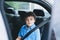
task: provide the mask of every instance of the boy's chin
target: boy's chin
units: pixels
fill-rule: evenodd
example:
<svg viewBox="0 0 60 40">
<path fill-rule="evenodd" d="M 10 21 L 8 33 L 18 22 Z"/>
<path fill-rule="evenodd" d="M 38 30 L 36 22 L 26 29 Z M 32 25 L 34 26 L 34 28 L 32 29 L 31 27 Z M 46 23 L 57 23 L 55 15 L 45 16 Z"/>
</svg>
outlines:
<svg viewBox="0 0 60 40">
<path fill-rule="evenodd" d="M 31 26 L 33 25 L 26 25 L 30 27 Z"/>
</svg>

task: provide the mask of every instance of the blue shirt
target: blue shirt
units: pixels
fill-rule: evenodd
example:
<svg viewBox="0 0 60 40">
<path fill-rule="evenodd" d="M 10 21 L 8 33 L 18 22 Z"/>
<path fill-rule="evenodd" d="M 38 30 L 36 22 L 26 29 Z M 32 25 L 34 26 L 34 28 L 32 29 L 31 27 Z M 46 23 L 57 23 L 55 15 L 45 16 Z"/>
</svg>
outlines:
<svg viewBox="0 0 60 40">
<path fill-rule="evenodd" d="M 40 30 L 38 29 L 33 32 L 26 38 L 23 40 L 41 40 L 40 34 Z M 34 24 L 32 26 L 28 28 L 26 25 L 23 25 L 18 34 L 18 36 L 23 37 L 25 37 L 23 36 L 35 27 L 37 26 Z"/>
</svg>

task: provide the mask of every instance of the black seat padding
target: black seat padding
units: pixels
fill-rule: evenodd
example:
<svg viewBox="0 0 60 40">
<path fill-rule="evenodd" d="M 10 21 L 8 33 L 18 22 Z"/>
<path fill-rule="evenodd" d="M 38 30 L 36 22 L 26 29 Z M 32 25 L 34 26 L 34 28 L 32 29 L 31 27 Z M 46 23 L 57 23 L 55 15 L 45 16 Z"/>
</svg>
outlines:
<svg viewBox="0 0 60 40">
<path fill-rule="evenodd" d="M 15 12 L 11 9 L 9 9 L 5 8 L 5 12 L 9 14 L 15 14 Z"/>
<path fill-rule="evenodd" d="M 33 12 L 37 15 L 35 16 L 40 16 L 44 17 L 45 15 L 44 16 L 44 11 L 39 9 L 34 9 Z M 36 18 L 36 20 L 35 24 L 38 25 L 42 22 L 43 22 L 43 18 Z M 40 30 L 41 36 L 43 31 L 44 27 L 43 25 L 40 29 Z"/>
<path fill-rule="evenodd" d="M 14 40 L 17 38 L 19 30 L 24 23 L 21 19 L 20 17 L 12 16 L 8 16 L 10 17 L 6 16 L 8 17 L 8 21 L 10 26 L 11 32 L 13 39 Z"/>
<path fill-rule="evenodd" d="M 36 15 L 37 16 L 43 16 L 44 17 L 45 16 L 43 10 L 38 9 L 34 9 L 33 11 Z M 36 18 L 36 20 L 35 24 L 37 25 L 43 21 L 43 18 Z"/>
<path fill-rule="evenodd" d="M 24 11 L 20 11 L 18 12 L 20 16 L 22 21 L 24 21 L 24 17 L 26 14 L 26 12 Z"/>
<path fill-rule="evenodd" d="M 11 21 L 13 25 L 12 28 L 12 32 L 13 40 L 15 40 L 17 38 L 18 34 L 19 31 L 22 25 L 26 23 L 22 20 L 25 13 L 24 11 L 20 11 L 18 12 L 20 16 L 19 17 L 15 16 L 12 17 L 10 21 Z"/>
<path fill-rule="evenodd" d="M 44 13 L 44 11 L 39 9 L 34 9 L 33 11 L 36 15 L 37 16 L 45 16 Z"/>
<path fill-rule="evenodd" d="M 10 13 L 13 13 L 11 14 L 15 15 L 14 12 L 15 11 L 8 10 L 10 11 L 6 13 L 6 17 L 7 17 L 10 28 L 13 39 L 14 40 L 16 39 L 17 35 L 22 24 L 23 24 L 20 17 L 14 16 L 11 16 Z M 8 15 L 7 16 L 7 14 L 8 14 Z"/>
</svg>

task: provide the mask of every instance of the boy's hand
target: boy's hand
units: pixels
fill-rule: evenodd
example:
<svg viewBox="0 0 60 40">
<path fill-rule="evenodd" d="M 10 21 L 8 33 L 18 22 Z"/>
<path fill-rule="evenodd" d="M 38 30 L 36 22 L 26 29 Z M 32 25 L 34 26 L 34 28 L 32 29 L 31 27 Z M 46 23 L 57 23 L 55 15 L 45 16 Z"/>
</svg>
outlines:
<svg viewBox="0 0 60 40">
<path fill-rule="evenodd" d="M 21 37 L 18 36 L 16 39 L 17 40 L 21 40 Z"/>
</svg>

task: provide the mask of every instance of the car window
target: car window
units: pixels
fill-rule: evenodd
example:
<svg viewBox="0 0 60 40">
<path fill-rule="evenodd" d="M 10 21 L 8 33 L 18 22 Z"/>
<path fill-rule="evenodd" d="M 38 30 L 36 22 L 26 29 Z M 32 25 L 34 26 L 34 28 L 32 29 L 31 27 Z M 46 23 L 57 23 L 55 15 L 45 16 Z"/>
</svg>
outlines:
<svg viewBox="0 0 60 40">
<path fill-rule="evenodd" d="M 17 2 L 11 1 L 13 2 L 9 1 L 4 2 L 8 5 L 10 6 L 6 9 L 10 9 L 14 11 L 15 11 L 16 14 L 18 14 L 18 11 L 33 11 L 34 9 L 38 9 L 43 10 L 46 18 L 51 16 L 47 10 L 42 7 L 42 6 L 35 3 L 23 2 Z"/>
</svg>

